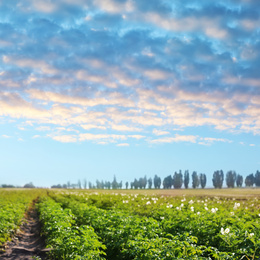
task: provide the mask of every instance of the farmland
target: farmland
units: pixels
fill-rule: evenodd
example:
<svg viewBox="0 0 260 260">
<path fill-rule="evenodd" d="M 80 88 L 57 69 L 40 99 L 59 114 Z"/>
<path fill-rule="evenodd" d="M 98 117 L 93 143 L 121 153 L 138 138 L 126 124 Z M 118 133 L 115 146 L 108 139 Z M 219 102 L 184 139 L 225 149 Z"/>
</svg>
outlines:
<svg viewBox="0 0 260 260">
<path fill-rule="evenodd" d="M 2 243 L 12 236 L 22 220 L 22 216 L 27 209 L 31 201 L 38 197 L 35 207 L 38 213 L 42 228 L 41 233 L 45 239 L 46 247 L 51 249 L 48 255 L 49 259 L 148 259 L 260 259 L 260 189 L 226 189 L 218 190 L 214 189 L 196 190 L 189 189 L 185 190 L 106 190 L 99 191 L 95 190 L 55 190 L 41 191 L 37 190 L 23 191 L 0 191 L 0 202 L 7 193 L 13 204 L 11 208 L 19 210 L 17 217 L 5 217 L 5 225 L 12 228 L 1 228 Z M 15 214 L 4 211 L 0 214 L 2 219 L 9 214 Z M 21 206 L 21 198 L 26 198 Z M 17 196 L 20 192 L 24 196 Z"/>
</svg>

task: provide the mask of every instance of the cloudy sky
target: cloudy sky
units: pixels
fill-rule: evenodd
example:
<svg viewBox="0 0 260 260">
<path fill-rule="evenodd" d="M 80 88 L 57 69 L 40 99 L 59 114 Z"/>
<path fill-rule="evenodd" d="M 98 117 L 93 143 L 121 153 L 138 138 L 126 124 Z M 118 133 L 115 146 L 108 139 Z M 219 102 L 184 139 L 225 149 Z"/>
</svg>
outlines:
<svg viewBox="0 0 260 260">
<path fill-rule="evenodd" d="M 260 169 L 260 13 L 258 0 L 223 0 L 218 1 L 204 0 L 176 1 L 148 0 L 0 0 L 0 169 L 1 183 L 12 183 L 20 186 L 32 180 L 36 185 L 49 185 L 86 178 L 93 182 L 97 179 L 112 180 L 114 173 L 119 180 L 130 181 L 135 177 L 160 175 L 164 177 L 180 169 L 207 173 L 208 185 L 212 185 L 211 179 L 214 170 L 234 170 L 245 176 Z"/>
</svg>

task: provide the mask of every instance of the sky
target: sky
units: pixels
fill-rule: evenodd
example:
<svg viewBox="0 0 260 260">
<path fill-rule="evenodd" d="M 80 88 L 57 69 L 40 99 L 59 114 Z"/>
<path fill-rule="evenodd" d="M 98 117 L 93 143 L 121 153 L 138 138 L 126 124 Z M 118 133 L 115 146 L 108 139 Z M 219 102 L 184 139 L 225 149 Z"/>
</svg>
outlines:
<svg viewBox="0 0 260 260">
<path fill-rule="evenodd" d="M 37 186 L 49 187 L 54 184 L 75 183 L 84 179 L 93 183 L 97 180 L 112 181 L 114 176 L 124 183 L 143 176 L 152 177 L 156 174 L 163 178 L 180 170 L 207 174 L 207 186 L 212 186 L 212 175 L 215 170 L 234 170 L 245 177 L 260 168 L 260 12 L 258 0 L 192 0 L 188 1 L 178 0 L 16 0 L 0 0 L 0 184 L 23 185 L 30 182 Z"/>
</svg>

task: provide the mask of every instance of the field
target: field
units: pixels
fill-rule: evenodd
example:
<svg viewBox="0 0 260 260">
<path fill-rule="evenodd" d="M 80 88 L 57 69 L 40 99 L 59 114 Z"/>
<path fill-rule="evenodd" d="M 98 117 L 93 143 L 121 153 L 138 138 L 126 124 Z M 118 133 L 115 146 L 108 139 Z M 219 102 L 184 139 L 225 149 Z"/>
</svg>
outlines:
<svg viewBox="0 0 260 260">
<path fill-rule="evenodd" d="M 25 191 L 0 191 L 0 198 L 6 197 L 6 192 L 13 196 L 13 205 L 20 209 L 20 203 L 17 194 L 21 193 L 28 198 L 20 211 L 25 213 L 30 201 L 38 197 L 35 209 L 38 213 L 42 228 L 41 233 L 45 240 L 45 246 L 49 248 L 48 259 L 110 259 L 114 260 L 125 259 L 142 259 L 147 260 L 154 259 L 260 259 L 260 189 L 208 189 L 202 190 L 182 189 L 180 190 L 55 190 L 39 191 L 35 190 L 27 191 L 27 196 Z M 21 222 L 21 214 L 16 218 L 5 218 L 7 226 L 15 225 L 11 232 L 1 229 L 2 243 L 13 234 Z M 5 212 L 0 217 L 4 219 Z"/>
</svg>

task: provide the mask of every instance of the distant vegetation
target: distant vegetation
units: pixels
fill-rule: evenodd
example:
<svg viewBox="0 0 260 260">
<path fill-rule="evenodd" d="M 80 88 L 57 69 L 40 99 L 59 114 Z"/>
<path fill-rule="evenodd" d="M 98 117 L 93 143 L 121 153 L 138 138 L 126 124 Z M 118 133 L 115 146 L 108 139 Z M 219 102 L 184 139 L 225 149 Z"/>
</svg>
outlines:
<svg viewBox="0 0 260 260">
<path fill-rule="evenodd" d="M 205 188 L 207 183 L 207 178 L 206 174 L 202 173 L 198 173 L 194 170 L 191 175 L 187 169 L 183 174 L 181 170 L 178 172 L 176 172 L 172 175 L 168 175 L 163 179 L 157 175 L 154 176 L 154 178 L 141 177 L 138 179 L 136 178 L 131 182 L 126 181 L 124 186 L 122 181 L 118 182 L 115 175 L 112 182 L 108 181 L 103 181 L 96 180 L 96 183 L 88 182 L 85 179 L 82 183 L 80 180 L 76 184 L 72 184 L 69 182 L 66 184 L 61 185 L 61 184 L 51 186 L 51 188 L 80 189 L 144 189 L 177 189 L 186 188 L 184 189 L 193 188 L 193 189 L 200 188 Z M 254 187 L 252 186 L 260 187 L 260 171 L 257 170 L 255 174 L 251 174 L 245 177 L 245 181 L 242 175 L 238 174 L 234 171 L 228 171 L 225 175 L 222 170 L 218 170 L 213 173 L 212 182 L 214 188 L 222 188 L 225 180 L 226 187 L 231 188 L 238 187 L 242 187 L 244 183 L 245 187 Z"/>
<path fill-rule="evenodd" d="M 175 172 L 173 175 L 168 175 L 163 179 L 157 175 L 154 176 L 154 178 L 140 177 L 139 179 L 135 178 L 132 182 L 125 182 L 123 185 L 123 181 L 118 182 L 115 175 L 112 181 L 103 181 L 96 180 L 95 184 L 85 179 L 81 182 L 80 180 L 76 183 L 72 183 L 52 185 L 51 188 L 66 189 L 173 189 L 171 188 L 178 189 L 184 188 L 186 189 L 191 188 L 195 189 L 200 188 L 205 188 L 208 180 L 206 174 L 193 171 L 191 175 L 187 169 L 183 174 L 181 170 L 179 172 Z M 223 170 L 218 170 L 213 173 L 212 180 L 212 184 L 214 188 L 222 188 L 225 182 L 227 188 L 241 187 L 245 186 L 246 187 L 260 187 L 260 172 L 258 169 L 255 174 L 251 173 L 244 179 L 242 175 L 238 174 L 234 171 L 229 171 L 224 174 Z M 4 184 L 0 185 L 0 187 L 5 188 L 37 188 L 30 182 L 21 187 L 13 186 L 15 185 Z"/>
</svg>

